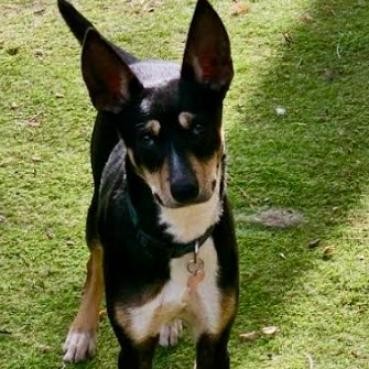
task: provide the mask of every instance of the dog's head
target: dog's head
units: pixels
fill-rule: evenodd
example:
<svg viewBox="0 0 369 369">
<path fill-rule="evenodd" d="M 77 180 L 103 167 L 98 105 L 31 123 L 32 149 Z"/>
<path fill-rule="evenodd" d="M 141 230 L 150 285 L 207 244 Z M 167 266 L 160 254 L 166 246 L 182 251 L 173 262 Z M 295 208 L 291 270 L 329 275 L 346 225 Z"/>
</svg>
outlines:
<svg viewBox="0 0 369 369">
<path fill-rule="evenodd" d="M 233 72 L 229 40 L 224 26 L 216 12 L 206 0 L 198 0 L 188 36 L 181 69 L 171 78 L 165 76 L 155 85 L 146 84 L 141 63 L 127 65 L 113 46 L 109 43 L 94 29 L 90 28 L 84 39 L 82 57 L 82 71 L 93 104 L 100 111 L 108 114 L 116 126 L 127 147 L 129 158 L 136 173 L 143 178 L 150 188 L 159 205 L 172 208 L 208 201 L 212 196 L 220 180 L 223 151 L 223 143 L 221 125 L 223 100 L 232 80 Z M 168 75 L 173 74 L 173 67 L 168 65 Z"/>
</svg>

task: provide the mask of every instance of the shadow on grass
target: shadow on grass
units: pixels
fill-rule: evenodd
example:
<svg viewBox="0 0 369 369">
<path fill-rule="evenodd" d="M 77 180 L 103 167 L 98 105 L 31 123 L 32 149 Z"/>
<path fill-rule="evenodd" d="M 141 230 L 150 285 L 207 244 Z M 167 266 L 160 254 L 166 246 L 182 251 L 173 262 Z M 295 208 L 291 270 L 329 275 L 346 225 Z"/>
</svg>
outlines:
<svg viewBox="0 0 369 369">
<path fill-rule="evenodd" d="M 251 96 L 246 102 L 238 97 L 238 105 L 230 108 L 238 111 L 230 118 L 237 121 L 227 134 L 231 161 L 230 170 L 230 191 L 236 212 L 241 258 L 241 302 L 236 331 L 257 329 L 264 325 L 283 320 L 283 312 L 293 297 L 291 292 L 302 274 L 321 258 L 321 250 L 309 251 L 307 247 L 310 240 L 318 238 L 325 240 L 333 239 L 346 222 L 349 211 L 356 206 L 369 177 L 369 136 L 366 131 L 369 119 L 367 78 L 369 73 L 367 62 L 369 50 L 367 27 L 369 10 L 363 1 L 313 1 L 306 13 L 296 15 L 296 27 L 289 29 L 281 30 L 281 44 L 271 68 L 267 71 Z M 253 226 L 243 221 L 245 215 L 265 206 L 288 207 L 302 211 L 307 219 L 306 223 L 295 229 L 284 231 L 269 230 Z M 242 71 L 237 76 L 238 86 L 233 92 L 233 96 L 242 90 Z M 275 111 L 276 106 L 286 107 L 287 114 L 279 117 Z M 235 40 L 234 51 L 246 42 L 239 37 Z M 238 60 L 238 69 L 242 70 L 242 61 Z"/>
</svg>

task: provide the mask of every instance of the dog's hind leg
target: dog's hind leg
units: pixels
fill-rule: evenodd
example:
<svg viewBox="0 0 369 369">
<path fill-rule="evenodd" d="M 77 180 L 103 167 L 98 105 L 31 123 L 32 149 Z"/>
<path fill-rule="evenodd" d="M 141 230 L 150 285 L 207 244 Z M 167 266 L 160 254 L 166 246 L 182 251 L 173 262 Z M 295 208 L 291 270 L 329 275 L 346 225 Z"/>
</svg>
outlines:
<svg viewBox="0 0 369 369">
<path fill-rule="evenodd" d="M 102 267 L 103 259 L 103 249 L 94 232 L 93 221 L 96 205 L 93 199 L 89 212 L 87 220 L 87 242 L 90 249 L 90 256 L 87 265 L 87 275 L 85 283 L 84 290 L 79 310 L 69 330 L 69 332 L 63 347 L 64 351 L 64 361 L 69 362 L 80 362 L 94 355 L 96 350 L 96 334 L 98 325 L 100 304 L 102 299 L 104 290 L 103 271 Z"/>
</svg>

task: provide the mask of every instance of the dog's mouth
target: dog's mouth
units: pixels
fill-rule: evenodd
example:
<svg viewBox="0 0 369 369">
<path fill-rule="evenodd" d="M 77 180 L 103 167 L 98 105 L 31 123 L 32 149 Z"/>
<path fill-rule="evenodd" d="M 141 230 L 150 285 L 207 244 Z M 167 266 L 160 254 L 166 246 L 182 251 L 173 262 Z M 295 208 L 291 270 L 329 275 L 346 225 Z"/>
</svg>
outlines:
<svg viewBox="0 0 369 369">
<path fill-rule="evenodd" d="M 180 202 L 170 201 L 164 202 L 160 197 L 159 195 L 155 194 L 154 197 L 157 204 L 161 207 L 165 208 L 176 209 L 183 208 L 204 203 L 206 203 L 211 197 L 202 198 L 198 198 L 193 200 L 179 203 Z"/>
</svg>

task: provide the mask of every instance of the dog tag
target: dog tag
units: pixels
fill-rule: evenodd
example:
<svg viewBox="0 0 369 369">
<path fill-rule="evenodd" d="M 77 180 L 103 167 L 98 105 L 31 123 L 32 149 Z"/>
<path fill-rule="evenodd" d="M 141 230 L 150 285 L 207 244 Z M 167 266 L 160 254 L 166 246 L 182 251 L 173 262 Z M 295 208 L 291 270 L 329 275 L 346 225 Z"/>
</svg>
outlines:
<svg viewBox="0 0 369 369">
<path fill-rule="evenodd" d="M 200 258 L 196 258 L 196 260 L 194 260 L 194 259 L 189 262 L 188 261 L 187 268 L 188 272 L 192 274 L 193 275 L 197 274 L 199 271 L 203 271 L 204 269 L 204 261 Z"/>
<path fill-rule="evenodd" d="M 189 289 L 190 293 L 196 290 L 197 286 L 201 283 L 205 276 L 205 274 L 203 270 L 199 270 L 194 274 L 192 274 L 189 278 L 187 282 L 187 286 Z"/>
</svg>

